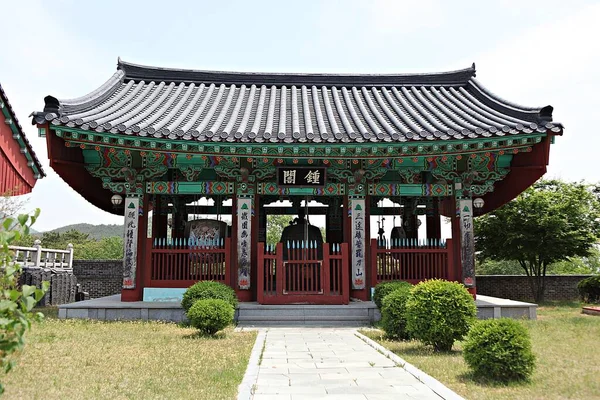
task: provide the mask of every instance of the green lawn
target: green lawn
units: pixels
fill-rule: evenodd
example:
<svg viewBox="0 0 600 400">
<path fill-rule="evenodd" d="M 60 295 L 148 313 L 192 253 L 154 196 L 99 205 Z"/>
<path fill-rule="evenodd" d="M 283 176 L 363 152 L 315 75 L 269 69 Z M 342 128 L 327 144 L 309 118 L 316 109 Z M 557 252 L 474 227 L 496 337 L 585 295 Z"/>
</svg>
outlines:
<svg viewBox="0 0 600 400">
<path fill-rule="evenodd" d="M 394 342 L 383 340 L 380 330 L 362 332 L 397 354 L 403 359 L 437 379 L 462 396 L 468 399 L 589 399 L 600 399 L 600 352 L 598 348 L 600 341 L 600 317 L 581 314 L 581 305 L 577 303 L 549 305 L 538 308 L 538 321 L 523 321 L 531 333 L 533 349 L 537 358 L 536 369 L 530 382 L 506 385 L 493 385 L 474 382 L 462 357 L 461 343 L 457 343 L 451 353 L 443 354 L 435 354 L 429 349 L 416 342 Z"/>
<path fill-rule="evenodd" d="M 17 366 L 2 379 L 6 388 L 5 399 L 204 399 L 232 399 L 236 397 L 237 387 L 241 383 L 256 336 L 256 332 L 235 332 L 230 328 L 216 338 L 199 337 L 194 329 L 167 323 L 151 322 L 104 322 L 73 320 L 62 321 L 50 317 L 42 323 L 35 324 L 27 336 L 27 342 L 24 353 L 17 359 Z"/>
</svg>

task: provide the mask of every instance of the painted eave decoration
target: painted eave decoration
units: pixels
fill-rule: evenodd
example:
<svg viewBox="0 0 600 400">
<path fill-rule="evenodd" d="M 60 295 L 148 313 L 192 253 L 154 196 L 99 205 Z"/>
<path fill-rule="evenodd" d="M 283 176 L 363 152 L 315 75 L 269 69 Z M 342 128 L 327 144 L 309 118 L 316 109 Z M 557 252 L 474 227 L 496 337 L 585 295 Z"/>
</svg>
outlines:
<svg viewBox="0 0 600 400">
<path fill-rule="evenodd" d="M 307 146 L 357 144 L 424 144 L 437 141 L 500 140 L 506 141 L 521 135 L 561 135 L 563 128 L 560 123 L 552 122 L 552 107 L 523 107 L 502 99 L 484 88 L 475 78 L 475 65 L 459 71 L 423 74 L 363 75 L 246 73 L 170 69 L 137 65 L 119 60 L 116 72 L 107 82 L 89 94 L 75 99 L 61 100 L 47 95 L 43 112 L 33 112 L 33 122 L 40 125 L 50 124 L 51 128 L 116 136 L 126 139 L 166 141 L 194 144 L 272 144 L 278 146 Z"/>
</svg>

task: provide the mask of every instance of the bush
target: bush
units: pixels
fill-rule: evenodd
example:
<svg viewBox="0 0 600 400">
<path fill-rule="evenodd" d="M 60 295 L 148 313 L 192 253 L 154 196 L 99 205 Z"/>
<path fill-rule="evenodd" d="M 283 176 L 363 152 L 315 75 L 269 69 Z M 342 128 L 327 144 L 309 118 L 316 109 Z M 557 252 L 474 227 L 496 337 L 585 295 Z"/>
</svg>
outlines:
<svg viewBox="0 0 600 400">
<path fill-rule="evenodd" d="M 412 337 L 427 345 L 433 346 L 436 351 L 450 351 L 455 340 L 461 340 L 468 332 L 470 327 L 476 319 L 476 308 L 474 300 L 465 287 L 458 283 L 441 280 L 428 280 L 420 283 L 413 288 L 406 305 L 406 312 L 407 330 Z"/>
<path fill-rule="evenodd" d="M 403 281 L 389 281 L 387 282 L 383 282 L 377 285 L 376 286 L 374 292 L 373 300 L 379 309 L 381 310 L 383 305 L 382 302 L 385 297 L 390 293 L 396 290 L 396 289 L 405 287 L 412 288 L 413 285 L 407 282 Z"/>
<path fill-rule="evenodd" d="M 582 280 L 577 285 L 581 300 L 587 303 L 591 303 L 600 302 L 600 275 L 596 275 Z"/>
<path fill-rule="evenodd" d="M 403 285 L 383 298 L 381 313 L 382 315 L 381 326 L 388 338 L 399 340 L 404 340 L 409 338 L 408 332 L 406 330 L 406 319 L 405 315 L 406 309 L 406 303 L 409 296 L 412 285 L 407 286 Z"/>
<path fill-rule="evenodd" d="M 509 319 L 503 318 L 480 321 L 473 326 L 468 335 L 463 350 L 463 355 L 466 363 L 473 370 L 474 376 L 503 382 L 526 379 L 532 374 L 535 364 L 535 358 L 532 352 L 529 334 L 525 327 L 516 321 Z"/>
<path fill-rule="evenodd" d="M 181 304 L 184 310 L 187 312 L 197 300 L 206 299 L 220 299 L 226 301 L 234 308 L 237 306 L 237 297 L 234 290 L 225 284 L 213 281 L 200 281 L 190 287 L 184 292 Z"/>
<path fill-rule="evenodd" d="M 199 330 L 203 333 L 211 335 L 222 329 L 223 329 L 233 322 L 234 314 L 234 309 L 229 302 L 221 299 L 205 299 L 201 300 L 197 300 L 186 313 L 191 325 Z"/>
</svg>

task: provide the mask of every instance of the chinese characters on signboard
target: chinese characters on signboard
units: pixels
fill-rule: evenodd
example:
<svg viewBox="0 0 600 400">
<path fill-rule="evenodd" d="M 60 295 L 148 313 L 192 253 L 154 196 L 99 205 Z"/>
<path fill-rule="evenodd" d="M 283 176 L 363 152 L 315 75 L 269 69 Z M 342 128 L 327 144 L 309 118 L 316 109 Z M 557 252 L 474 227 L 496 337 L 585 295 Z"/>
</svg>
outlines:
<svg viewBox="0 0 600 400">
<path fill-rule="evenodd" d="M 135 279 L 136 275 L 137 259 L 138 218 L 139 208 L 139 199 L 134 197 L 127 197 L 125 200 L 125 209 L 124 222 L 125 226 L 124 249 L 123 288 L 128 289 L 132 289 L 136 287 L 136 283 Z"/>
<path fill-rule="evenodd" d="M 238 285 L 240 289 L 250 289 L 251 252 L 252 244 L 251 231 L 252 199 L 237 198 L 237 211 L 238 235 L 237 246 L 238 268 Z"/>
<path fill-rule="evenodd" d="M 474 238 L 472 206 L 472 200 L 468 199 L 461 199 L 459 203 L 460 211 L 460 217 L 461 249 L 461 255 L 463 279 L 463 284 L 468 287 L 473 287 L 475 284 L 475 267 Z"/>
<path fill-rule="evenodd" d="M 278 185 L 281 186 L 310 187 L 320 187 L 325 185 L 325 167 L 315 167 L 311 168 L 307 167 L 280 167 L 278 170 Z"/>
<path fill-rule="evenodd" d="M 352 289 L 364 289 L 365 285 L 365 216 L 364 212 L 365 204 L 365 199 L 351 199 L 351 223 L 352 245 Z"/>
</svg>

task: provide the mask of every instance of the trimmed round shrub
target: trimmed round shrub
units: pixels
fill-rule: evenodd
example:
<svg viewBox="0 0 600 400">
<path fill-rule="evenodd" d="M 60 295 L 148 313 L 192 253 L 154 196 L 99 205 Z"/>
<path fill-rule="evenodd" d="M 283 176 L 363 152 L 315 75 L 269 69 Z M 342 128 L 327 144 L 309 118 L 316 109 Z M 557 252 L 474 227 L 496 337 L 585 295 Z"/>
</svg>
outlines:
<svg viewBox="0 0 600 400">
<path fill-rule="evenodd" d="M 526 328 L 517 321 L 505 318 L 480 321 L 474 325 L 468 334 L 463 351 L 463 356 L 467 364 L 472 370 L 475 377 L 504 382 L 527 379 L 533 372 L 535 365 L 535 357 L 532 352 L 530 336 Z"/>
<path fill-rule="evenodd" d="M 385 332 L 388 338 L 396 340 L 404 340 L 409 338 L 408 332 L 406 330 L 406 320 L 405 315 L 406 309 L 406 305 L 412 286 L 401 286 L 384 297 L 381 312 L 382 316 L 381 323 L 381 327 Z"/>
<path fill-rule="evenodd" d="M 582 280 L 578 283 L 577 287 L 582 301 L 588 303 L 593 303 L 600 302 L 600 275 L 596 275 Z"/>
<path fill-rule="evenodd" d="M 463 285 L 458 283 L 435 279 L 422 282 L 413 287 L 406 305 L 406 313 L 407 329 L 412 338 L 416 339 L 427 345 L 433 346 L 435 351 L 451 351 L 454 341 L 462 339 L 468 332 L 470 327 L 476 320 L 476 307 L 473 298 Z"/>
<path fill-rule="evenodd" d="M 376 286 L 374 291 L 373 300 L 379 309 L 381 310 L 383 305 L 382 302 L 385 296 L 399 288 L 405 287 L 412 288 L 413 285 L 407 282 L 403 281 L 390 281 L 388 282 L 384 282 L 380 283 Z"/>
<path fill-rule="evenodd" d="M 237 297 L 234 290 L 230 287 L 222 283 L 213 281 L 200 281 L 191 286 L 184 292 L 181 304 L 184 310 L 187 312 L 197 300 L 208 299 L 220 299 L 226 301 L 234 308 L 237 306 Z"/>
<path fill-rule="evenodd" d="M 218 299 L 205 299 L 196 301 L 186 313 L 188 319 L 191 325 L 203 333 L 212 335 L 218 331 L 223 329 L 233 322 L 234 316 L 234 310 L 230 303 L 224 300 Z"/>
</svg>

